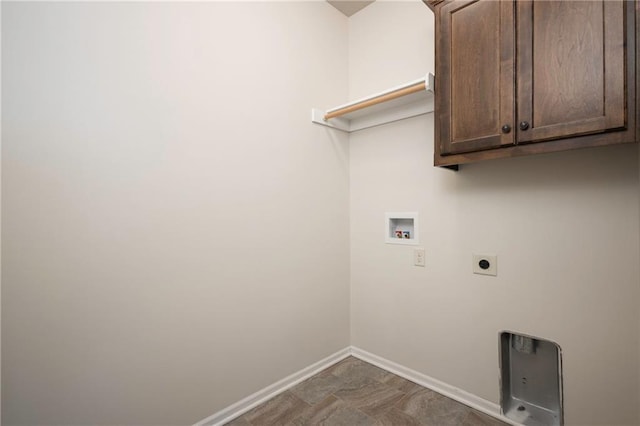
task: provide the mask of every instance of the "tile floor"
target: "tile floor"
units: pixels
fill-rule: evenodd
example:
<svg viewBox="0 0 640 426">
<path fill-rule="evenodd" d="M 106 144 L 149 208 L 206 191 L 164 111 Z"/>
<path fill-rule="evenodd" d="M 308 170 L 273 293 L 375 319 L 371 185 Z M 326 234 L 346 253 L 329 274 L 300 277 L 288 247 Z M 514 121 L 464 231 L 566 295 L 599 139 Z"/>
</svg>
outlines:
<svg viewBox="0 0 640 426">
<path fill-rule="evenodd" d="M 227 426 L 316 425 L 339 426 L 373 425 L 378 426 L 388 425 L 399 426 L 423 425 L 430 426 L 498 426 L 504 423 L 421 386 L 353 357 L 349 357 L 342 361 L 284 392 L 227 424 Z"/>
</svg>

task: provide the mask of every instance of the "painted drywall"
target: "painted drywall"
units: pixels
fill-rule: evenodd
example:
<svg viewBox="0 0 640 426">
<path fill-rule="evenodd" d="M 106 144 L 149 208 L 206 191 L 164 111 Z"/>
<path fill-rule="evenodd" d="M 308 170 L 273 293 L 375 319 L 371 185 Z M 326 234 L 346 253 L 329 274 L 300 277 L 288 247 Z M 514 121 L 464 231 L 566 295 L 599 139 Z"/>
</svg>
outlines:
<svg viewBox="0 0 640 426">
<path fill-rule="evenodd" d="M 563 350 L 566 424 L 638 425 L 640 308 L 640 254 L 638 149 L 636 145 L 609 147 L 464 165 L 459 172 L 433 167 L 433 115 L 428 115 L 354 133 L 350 138 L 351 267 L 352 287 L 352 344 L 498 404 L 498 332 L 509 329 L 559 342 Z M 349 19 L 350 94 L 354 98 L 414 79 L 434 68 L 434 14 L 420 2 L 376 2 Z M 413 247 L 384 244 L 384 214 L 388 211 L 418 211 L 420 216 L 420 241 L 426 252 L 426 268 L 413 266 Z M 498 277 L 471 274 L 472 253 L 498 255 Z"/>
<path fill-rule="evenodd" d="M 195 422 L 349 345 L 349 276 L 348 151 L 347 138 L 310 123 L 310 108 L 347 98 L 347 18 L 326 2 L 10 3 L 2 4 L 2 250 L 2 350 L 3 424 L 187 424 Z"/>
<path fill-rule="evenodd" d="M 2 197 L 1 198 L 2 187 L 1 183 L 2 179 L 2 163 L 1 159 L 2 155 L 2 113 L 1 100 L 0 102 L 0 205 Z M 0 244 L 0 366 L 2 358 L 1 353 L 2 353 L 1 322 L 2 315 L 1 311 L 2 278 L 1 280 L 2 260 L 1 254 L 2 250 L 2 245 Z M 2 369 L 0 368 L 0 424 L 2 417 L 2 406 L 1 402 L 2 398 Z M 2 98 L 2 86 L 1 82 L 2 70 L 2 56 L 0 52 L 0 101 Z M 0 5 L 0 51 L 2 44 L 2 29 L 1 25 L 2 21 L 2 5 Z M 1 219 L 1 207 L 0 207 L 0 243 L 2 234 Z"/>
</svg>

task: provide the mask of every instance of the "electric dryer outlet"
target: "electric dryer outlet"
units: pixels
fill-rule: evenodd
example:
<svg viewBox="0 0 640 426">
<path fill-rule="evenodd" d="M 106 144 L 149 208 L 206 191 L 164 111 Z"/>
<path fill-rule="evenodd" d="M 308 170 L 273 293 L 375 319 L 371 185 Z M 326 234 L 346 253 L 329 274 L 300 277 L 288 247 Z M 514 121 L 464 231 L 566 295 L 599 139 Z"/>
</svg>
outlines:
<svg viewBox="0 0 640 426">
<path fill-rule="evenodd" d="M 473 254 L 472 258 L 473 262 L 473 273 L 476 274 L 495 276 L 497 276 L 497 255 L 483 255 Z"/>
</svg>

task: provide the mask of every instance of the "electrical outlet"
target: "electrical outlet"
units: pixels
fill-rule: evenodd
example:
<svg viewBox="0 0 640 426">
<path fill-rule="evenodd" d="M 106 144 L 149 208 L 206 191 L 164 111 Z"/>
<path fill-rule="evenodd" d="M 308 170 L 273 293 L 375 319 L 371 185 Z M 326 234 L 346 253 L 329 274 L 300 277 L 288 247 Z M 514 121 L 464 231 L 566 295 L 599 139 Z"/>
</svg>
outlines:
<svg viewBox="0 0 640 426">
<path fill-rule="evenodd" d="M 425 252 L 424 248 L 415 248 L 414 251 L 414 265 L 424 267 L 425 265 Z"/>
<path fill-rule="evenodd" d="M 484 275 L 497 276 L 497 255 L 481 255 L 473 254 L 472 258 L 473 266 L 473 270 L 472 268 L 474 274 L 480 274 Z"/>
</svg>

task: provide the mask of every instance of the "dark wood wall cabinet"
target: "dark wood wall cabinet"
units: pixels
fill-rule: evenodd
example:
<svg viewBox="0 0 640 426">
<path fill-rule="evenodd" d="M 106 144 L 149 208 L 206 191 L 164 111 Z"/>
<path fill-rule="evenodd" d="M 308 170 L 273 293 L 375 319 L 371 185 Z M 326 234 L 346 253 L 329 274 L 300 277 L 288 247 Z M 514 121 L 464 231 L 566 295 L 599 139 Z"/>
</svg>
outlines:
<svg viewBox="0 0 640 426">
<path fill-rule="evenodd" d="M 639 1 L 596 0 L 588 1 L 562 1 L 424 0 L 436 15 L 435 162 L 436 166 L 449 166 L 483 160 L 637 141 L 640 137 L 637 90 L 640 80 L 637 74 Z"/>
</svg>

